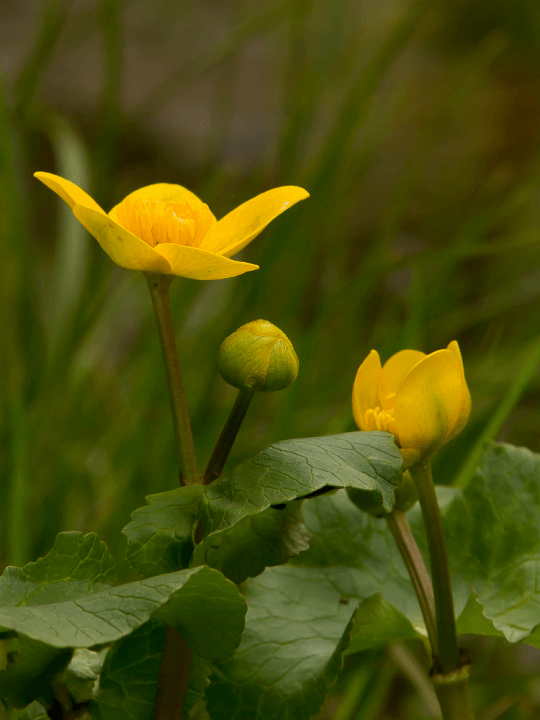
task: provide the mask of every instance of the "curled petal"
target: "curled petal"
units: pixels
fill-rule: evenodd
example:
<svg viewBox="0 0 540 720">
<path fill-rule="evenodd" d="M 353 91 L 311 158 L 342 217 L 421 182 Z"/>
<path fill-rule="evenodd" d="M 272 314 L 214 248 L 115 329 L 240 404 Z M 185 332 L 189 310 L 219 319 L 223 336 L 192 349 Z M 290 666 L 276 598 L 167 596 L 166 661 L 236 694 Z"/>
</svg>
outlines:
<svg viewBox="0 0 540 720">
<path fill-rule="evenodd" d="M 168 244 L 158 244 L 154 251 L 166 259 L 171 268 L 170 272 L 175 275 L 198 280 L 215 280 L 233 277 L 259 268 L 257 265 L 236 261 L 195 247 L 166 243 Z"/>
<path fill-rule="evenodd" d="M 461 368 L 462 378 L 462 383 L 459 412 L 454 426 L 451 430 L 446 440 L 448 441 L 457 435 L 464 428 L 468 421 L 471 408 L 471 398 L 469 389 L 465 377 L 461 353 L 457 341 L 453 341 L 448 345 L 448 349 L 456 354 Z"/>
<path fill-rule="evenodd" d="M 98 204 L 84 191 L 72 182 L 59 176 L 50 173 L 42 172 L 35 172 L 34 176 L 52 190 L 64 200 L 73 211 L 74 205 L 79 205 L 87 207 L 104 214 L 104 212 Z"/>
<path fill-rule="evenodd" d="M 380 406 L 384 409 L 390 409 L 394 404 L 393 399 L 388 401 L 388 397 L 396 393 L 409 371 L 421 360 L 426 356 L 424 352 L 406 349 L 398 352 L 388 359 L 383 366 L 379 388 L 380 402 Z"/>
<path fill-rule="evenodd" d="M 435 352 L 425 357 L 412 368 L 397 391 L 395 399 L 394 414 L 399 436 L 398 439 L 400 447 L 418 449 L 425 458 L 435 452 L 445 443 L 459 416 L 461 404 L 462 380 L 462 366 L 454 351 L 446 349 Z"/>
<path fill-rule="evenodd" d="M 378 389 L 381 372 L 381 366 L 379 354 L 373 349 L 360 366 L 357 372 L 353 387 L 352 399 L 353 413 L 355 421 L 360 430 L 365 430 L 369 429 L 365 422 L 365 415 L 368 410 L 372 410 L 378 406 Z"/>
<path fill-rule="evenodd" d="M 261 232 L 274 218 L 299 201 L 310 196 L 304 189 L 293 186 L 286 186 L 273 189 L 259 195 L 244 203 L 229 213 L 211 228 L 201 244 L 200 248 L 228 257 L 234 255 L 242 249 Z"/>
<path fill-rule="evenodd" d="M 129 269 L 160 273 L 171 274 L 171 268 L 167 260 L 142 240 L 125 229 L 101 211 L 79 205 L 75 205 L 73 209 L 74 214 L 77 218 L 97 240 L 103 249 L 114 262 L 123 267 Z"/>
</svg>

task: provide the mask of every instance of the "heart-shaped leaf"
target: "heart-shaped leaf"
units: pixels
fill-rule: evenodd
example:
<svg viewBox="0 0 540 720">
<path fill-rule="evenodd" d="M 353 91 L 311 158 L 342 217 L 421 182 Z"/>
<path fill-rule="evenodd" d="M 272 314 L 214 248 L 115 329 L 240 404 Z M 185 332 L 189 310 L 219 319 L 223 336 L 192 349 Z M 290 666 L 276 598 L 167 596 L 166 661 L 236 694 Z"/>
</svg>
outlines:
<svg viewBox="0 0 540 720">
<path fill-rule="evenodd" d="M 207 707 L 212 720 L 254 720 L 259 717 L 268 720 L 308 720 L 319 708 L 342 667 L 342 657 L 349 641 L 351 619 L 357 604 L 341 597 L 323 570 L 283 566 L 266 570 L 262 575 L 248 583 L 245 594 L 249 608 L 241 644 L 232 659 L 218 664 L 210 686 L 206 693 Z"/>
</svg>

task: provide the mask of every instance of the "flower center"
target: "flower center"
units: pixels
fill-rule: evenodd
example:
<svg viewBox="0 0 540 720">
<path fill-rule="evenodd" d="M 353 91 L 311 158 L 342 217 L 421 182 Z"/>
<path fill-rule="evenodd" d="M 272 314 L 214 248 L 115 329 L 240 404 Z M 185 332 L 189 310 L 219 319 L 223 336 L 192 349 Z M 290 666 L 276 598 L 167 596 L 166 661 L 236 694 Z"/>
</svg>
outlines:
<svg viewBox="0 0 540 720">
<path fill-rule="evenodd" d="M 382 410 L 378 405 L 376 408 L 367 410 L 364 417 L 365 426 L 367 430 L 380 430 L 390 432 L 397 438 L 396 426 L 393 408 L 388 410 Z"/>
<path fill-rule="evenodd" d="M 129 196 L 116 207 L 116 216 L 119 223 L 126 229 L 144 241 L 152 247 L 159 243 L 170 243 L 195 247 L 199 247 L 201 243 L 214 221 L 214 217 L 208 207 L 203 202 L 198 205 L 192 204 L 185 200 L 177 202 L 166 202 Z"/>
</svg>

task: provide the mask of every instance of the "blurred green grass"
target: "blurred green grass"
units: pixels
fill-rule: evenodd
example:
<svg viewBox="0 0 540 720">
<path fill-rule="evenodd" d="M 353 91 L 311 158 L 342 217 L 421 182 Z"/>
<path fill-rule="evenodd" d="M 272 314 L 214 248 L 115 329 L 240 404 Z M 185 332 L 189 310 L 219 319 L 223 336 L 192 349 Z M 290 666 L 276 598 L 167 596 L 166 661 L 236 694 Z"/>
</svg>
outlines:
<svg viewBox="0 0 540 720">
<path fill-rule="evenodd" d="M 26 35 L 33 39 L 0 79 L 0 439 L 2 562 L 20 564 L 46 551 L 59 530 L 97 531 L 119 557 L 124 546 L 119 532 L 147 494 L 175 487 L 174 453 L 167 392 L 151 304 L 143 278 L 114 266 L 56 196 L 32 178 L 34 170 L 54 171 L 84 186 L 107 210 L 134 188 L 155 182 L 182 183 L 203 198 L 219 217 L 238 204 L 275 185 L 298 184 L 308 189 L 312 197 L 277 220 L 242 253 L 261 270 L 231 280 L 205 283 L 176 279 L 172 287 L 173 312 L 200 464 L 207 459 L 236 395 L 217 375 L 216 356 L 220 341 L 241 324 L 260 317 L 271 320 L 290 335 L 302 365 L 298 381 L 285 392 L 255 399 L 230 462 L 234 463 L 279 439 L 354 430 L 349 399 L 356 368 L 374 346 L 384 359 L 405 346 L 431 351 L 459 340 L 474 401 L 468 428 L 437 458 L 437 481 L 466 483 L 483 442 L 494 437 L 540 451 L 540 240 L 540 19 L 534 0 L 399 2 L 308 0 L 187 3 L 105 0 L 80 6 L 61 0 L 36 0 L 37 22 Z M 77 105 L 62 88 L 61 72 L 53 93 L 49 79 L 61 70 L 67 36 L 76 45 L 99 43 L 98 98 Z M 173 150 L 149 129 L 172 102 L 189 104 L 199 89 L 207 87 L 209 130 L 201 136 L 197 126 L 179 127 Z M 144 37 L 144 48 L 164 67 L 158 82 L 125 98 L 125 79 L 138 61 L 129 50 L 135 9 L 157 20 Z M 255 83 L 242 84 L 255 54 L 264 54 L 264 75 L 255 80 L 261 111 L 245 113 Z M 17 24 L 16 3 L 1 10 Z M 180 22 L 197 33 L 175 37 Z M 238 148 L 242 128 L 253 143 Z M 534 717 L 519 709 L 504 717 Z M 96 74 L 88 59 L 88 79 Z"/>
<path fill-rule="evenodd" d="M 245 258 L 260 265 L 260 271 L 231 280 L 209 283 L 175 280 L 172 294 L 179 344 L 201 462 L 208 456 L 235 395 L 216 374 L 216 351 L 222 339 L 239 325 L 257 317 L 268 318 L 286 331 L 297 347 L 302 369 L 297 383 L 283 394 L 256 399 L 231 462 L 281 438 L 353 430 L 349 396 L 356 368 L 373 346 L 385 357 L 405 346 L 431 351 L 459 339 L 475 404 L 469 427 L 436 462 L 440 482 L 467 481 L 481 434 L 540 449 L 537 363 L 540 322 L 540 246 L 538 242 L 539 136 L 538 12 L 528 1 L 479 21 L 476 0 L 456 3 L 465 20 L 458 26 L 443 4 L 383 4 L 297 0 L 286 3 L 226 3 L 230 27 L 220 40 L 170 64 L 161 81 L 125 108 L 122 85 L 130 60 L 125 49 L 130 30 L 125 8 L 116 0 L 99 1 L 85 32 L 101 43 L 101 91 L 91 114 L 66 113 L 47 98 L 47 72 L 73 19 L 70 2 L 42 1 L 32 43 L 16 72 L 3 79 L 0 109 L 1 197 L 1 330 L 3 339 L 0 429 L 4 502 L 0 510 L 9 540 L 1 549 L 4 562 L 22 562 L 43 552 L 60 529 L 96 530 L 120 553 L 119 530 L 146 495 L 175 485 L 174 458 L 166 387 L 151 309 L 142 278 L 114 266 L 55 196 L 32 179 L 34 169 L 54 171 L 79 183 L 108 208 L 134 188 L 157 181 L 179 182 L 198 193 L 220 217 L 238 203 L 272 186 L 295 183 L 308 188 L 312 197 L 280 218 L 243 252 Z M 205 82 L 213 77 L 211 124 L 200 159 L 182 164 L 142 128 L 168 101 Z M 240 81 L 247 51 L 254 45 L 266 49 L 268 75 L 259 91 L 273 97 L 272 123 L 261 156 L 242 165 L 231 160 L 231 129 L 243 99 Z M 205 11 L 218 12 L 210 1 Z"/>
</svg>

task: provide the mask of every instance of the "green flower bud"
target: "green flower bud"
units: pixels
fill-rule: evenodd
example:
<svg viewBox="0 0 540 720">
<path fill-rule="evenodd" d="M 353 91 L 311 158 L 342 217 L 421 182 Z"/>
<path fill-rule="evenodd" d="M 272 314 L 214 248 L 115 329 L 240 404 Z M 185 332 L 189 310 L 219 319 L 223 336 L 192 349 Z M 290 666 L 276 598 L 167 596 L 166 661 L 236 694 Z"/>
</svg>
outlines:
<svg viewBox="0 0 540 720">
<path fill-rule="evenodd" d="M 256 320 L 243 326 L 224 340 L 219 350 L 218 359 L 220 373 L 227 383 L 239 389 L 258 391 L 277 391 L 287 387 L 297 378 L 299 363 L 295 350 L 286 335 L 273 324 L 265 320 Z"/>
</svg>

